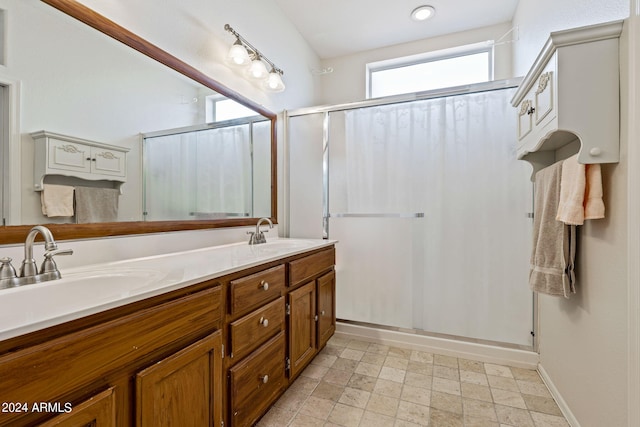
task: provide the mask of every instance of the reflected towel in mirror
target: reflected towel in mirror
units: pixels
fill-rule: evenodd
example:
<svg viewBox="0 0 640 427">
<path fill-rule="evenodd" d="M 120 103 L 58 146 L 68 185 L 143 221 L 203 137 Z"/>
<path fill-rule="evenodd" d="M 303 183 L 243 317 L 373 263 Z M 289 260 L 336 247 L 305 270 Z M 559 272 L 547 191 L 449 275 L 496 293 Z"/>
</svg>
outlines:
<svg viewBox="0 0 640 427">
<path fill-rule="evenodd" d="M 74 187 L 70 186 L 48 184 L 44 184 L 41 194 L 42 214 L 48 217 L 72 217 L 74 214 Z"/>
<path fill-rule="evenodd" d="M 110 188 L 76 187 L 75 190 L 76 216 L 76 223 L 83 223 L 108 222 L 113 222 L 117 221 L 119 194 L 119 190 Z"/>
</svg>

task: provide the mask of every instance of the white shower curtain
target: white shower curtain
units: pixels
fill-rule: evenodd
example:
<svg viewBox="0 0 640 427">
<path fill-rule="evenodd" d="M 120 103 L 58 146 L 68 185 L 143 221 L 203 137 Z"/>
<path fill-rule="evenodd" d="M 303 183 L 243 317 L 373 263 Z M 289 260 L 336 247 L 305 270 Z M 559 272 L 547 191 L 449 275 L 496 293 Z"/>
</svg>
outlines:
<svg viewBox="0 0 640 427">
<path fill-rule="evenodd" d="M 329 237 L 339 240 L 337 313 L 339 318 L 459 336 L 524 345 L 531 345 L 532 315 L 532 295 L 527 286 L 527 267 L 531 222 L 527 215 L 531 210 L 531 187 L 528 167 L 515 159 L 514 117 L 508 103 L 513 89 L 447 97 L 330 113 L 330 169 L 329 206 L 331 214 Z"/>
</svg>

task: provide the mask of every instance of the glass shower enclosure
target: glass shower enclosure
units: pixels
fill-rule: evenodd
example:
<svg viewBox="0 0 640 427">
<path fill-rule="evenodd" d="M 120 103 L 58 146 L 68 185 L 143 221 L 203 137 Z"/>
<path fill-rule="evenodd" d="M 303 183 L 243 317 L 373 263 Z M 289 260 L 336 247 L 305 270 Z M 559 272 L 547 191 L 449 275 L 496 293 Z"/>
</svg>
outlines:
<svg viewBox="0 0 640 427">
<path fill-rule="evenodd" d="M 532 347 L 533 315 L 533 295 L 528 286 L 528 268 L 531 231 L 532 191 L 529 168 L 515 157 L 515 117 L 509 103 L 515 88 L 482 84 L 445 94 L 427 94 L 408 100 L 378 100 L 360 105 L 339 106 L 289 117 L 289 128 L 311 123 L 307 114 L 323 115 L 322 125 L 324 165 L 324 237 L 337 240 L 337 317 L 343 320 L 419 332 L 528 347 Z"/>
</svg>

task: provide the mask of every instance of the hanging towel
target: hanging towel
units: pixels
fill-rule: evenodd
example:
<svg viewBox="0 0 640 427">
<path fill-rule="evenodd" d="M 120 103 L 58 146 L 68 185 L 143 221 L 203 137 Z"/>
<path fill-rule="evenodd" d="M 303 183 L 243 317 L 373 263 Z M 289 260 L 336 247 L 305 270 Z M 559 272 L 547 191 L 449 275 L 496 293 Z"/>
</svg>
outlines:
<svg viewBox="0 0 640 427">
<path fill-rule="evenodd" d="M 604 204 L 602 198 L 602 182 L 600 164 L 594 164 L 587 165 L 578 163 L 578 156 L 576 155 L 567 159 L 562 162 L 562 171 L 560 189 L 560 197 L 556 219 L 570 225 L 582 225 L 585 219 L 595 219 L 604 218 Z"/>
<path fill-rule="evenodd" d="M 44 184 L 41 194 L 42 214 L 49 217 L 70 217 L 74 215 L 74 207 L 73 203 L 74 199 L 74 188 L 70 186 L 46 184 Z"/>
<path fill-rule="evenodd" d="M 600 164 L 588 164 L 586 167 L 586 183 L 584 207 L 584 216 L 585 220 L 598 219 L 604 218 L 605 214 L 605 207 L 603 199 L 603 191 L 601 169 Z"/>
<path fill-rule="evenodd" d="M 534 291 L 567 298 L 575 291 L 574 259 L 575 255 L 576 231 L 575 226 L 566 225 L 556 219 L 557 212 L 560 195 L 560 183 L 563 164 L 557 163 L 536 173 L 535 178 L 535 191 L 534 200 L 535 206 L 533 230 L 533 244 L 529 280 L 530 288 Z"/>
<path fill-rule="evenodd" d="M 115 222 L 117 218 L 119 195 L 119 190 L 107 188 L 77 187 L 75 189 L 76 213 L 76 223 L 83 223 L 106 222 Z"/>
</svg>

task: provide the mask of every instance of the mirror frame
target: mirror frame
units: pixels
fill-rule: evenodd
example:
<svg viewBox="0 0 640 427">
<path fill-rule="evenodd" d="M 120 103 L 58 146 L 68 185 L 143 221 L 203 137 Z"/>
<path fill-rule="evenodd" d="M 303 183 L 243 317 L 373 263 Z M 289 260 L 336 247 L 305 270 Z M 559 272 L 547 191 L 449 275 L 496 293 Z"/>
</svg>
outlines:
<svg viewBox="0 0 640 427">
<path fill-rule="evenodd" d="M 86 6 L 73 0 L 40 0 L 47 4 L 124 44 L 189 78 L 267 117 L 271 123 L 271 220 L 277 224 L 277 165 L 276 114 L 226 87 L 202 72 L 105 17 Z M 181 221 L 151 221 L 75 224 L 45 224 L 58 240 L 64 240 L 153 233 L 255 225 L 258 218 Z M 0 244 L 19 243 L 23 242 L 33 225 L 0 226 Z"/>
</svg>

